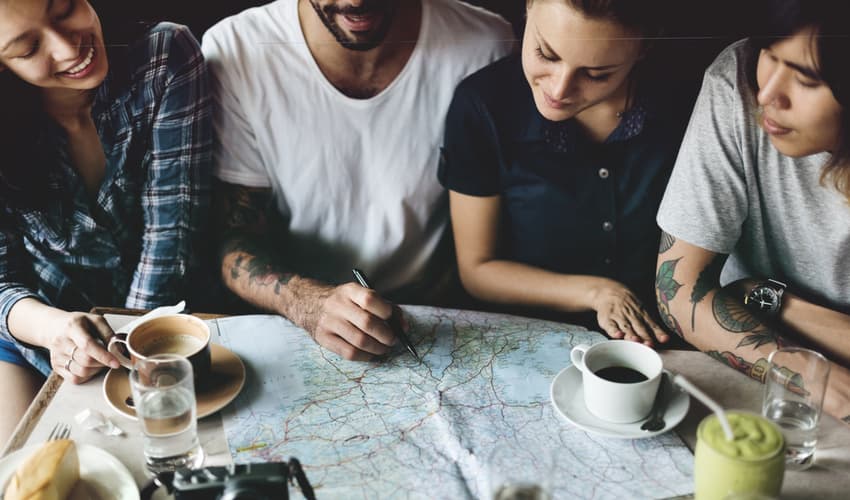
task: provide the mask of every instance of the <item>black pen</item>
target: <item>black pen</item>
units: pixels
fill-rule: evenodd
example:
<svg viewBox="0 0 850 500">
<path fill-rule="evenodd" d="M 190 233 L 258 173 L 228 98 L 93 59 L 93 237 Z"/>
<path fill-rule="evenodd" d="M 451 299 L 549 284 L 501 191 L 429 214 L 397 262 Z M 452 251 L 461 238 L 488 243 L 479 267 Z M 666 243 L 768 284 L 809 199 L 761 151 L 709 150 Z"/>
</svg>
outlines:
<svg viewBox="0 0 850 500">
<path fill-rule="evenodd" d="M 405 347 L 414 357 L 417 361 L 421 362 L 421 359 L 413 345 L 404 332 L 402 327 L 395 314 L 393 313 L 388 323 L 393 332 L 402 342 Z M 360 270 L 356 269 L 352 269 L 353 274 L 360 285 L 366 288 L 374 290 L 368 283 L 364 274 Z"/>
</svg>

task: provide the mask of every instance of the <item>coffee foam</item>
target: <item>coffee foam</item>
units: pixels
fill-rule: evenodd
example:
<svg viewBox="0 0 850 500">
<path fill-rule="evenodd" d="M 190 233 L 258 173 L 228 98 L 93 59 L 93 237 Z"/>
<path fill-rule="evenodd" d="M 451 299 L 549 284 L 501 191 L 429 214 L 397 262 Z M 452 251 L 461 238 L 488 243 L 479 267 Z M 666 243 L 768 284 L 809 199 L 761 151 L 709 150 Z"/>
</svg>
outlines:
<svg viewBox="0 0 850 500">
<path fill-rule="evenodd" d="M 203 342 L 194 336 L 185 334 L 179 334 L 175 335 L 162 335 L 150 341 L 140 348 L 138 352 L 144 356 L 151 356 L 157 354 L 176 354 L 184 356 L 188 356 L 200 350 L 203 346 Z"/>
</svg>

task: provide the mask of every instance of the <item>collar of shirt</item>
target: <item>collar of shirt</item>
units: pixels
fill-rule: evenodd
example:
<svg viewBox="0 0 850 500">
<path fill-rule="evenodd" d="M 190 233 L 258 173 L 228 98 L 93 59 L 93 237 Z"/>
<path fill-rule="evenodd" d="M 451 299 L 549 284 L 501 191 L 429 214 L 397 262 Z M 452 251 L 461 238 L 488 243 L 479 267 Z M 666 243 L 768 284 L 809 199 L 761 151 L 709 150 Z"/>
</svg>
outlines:
<svg viewBox="0 0 850 500">
<path fill-rule="evenodd" d="M 543 142 L 553 150 L 557 152 L 568 152 L 573 150 L 580 133 L 574 119 L 570 119 L 559 122 L 554 122 L 547 120 L 541 116 L 536 107 L 530 93 L 525 115 L 520 117 L 524 125 L 523 130 L 518 136 L 519 142 Z M 648 107 L 642 100 L 638 100 L 634 105 L 624 112 L 619 124 L 606 140 L 605 143 L 619 142 L 628 140 L 640 134 L 644 127 L 649 114 Z"/>
</svg>

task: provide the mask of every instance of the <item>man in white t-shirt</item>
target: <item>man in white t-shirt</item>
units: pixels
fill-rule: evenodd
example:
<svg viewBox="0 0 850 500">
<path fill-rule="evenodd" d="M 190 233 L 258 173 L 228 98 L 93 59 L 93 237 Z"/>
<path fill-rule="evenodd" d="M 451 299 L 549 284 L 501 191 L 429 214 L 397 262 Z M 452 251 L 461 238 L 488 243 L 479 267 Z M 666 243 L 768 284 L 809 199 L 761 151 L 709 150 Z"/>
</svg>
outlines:
<svg viewBox="0 0 850 500">
<path fill-rule="evenodd" d="M 397 310 L 377 293 L 351 282 L 351 269 L 360 267 L 372 280 L 371 285 L 396 301 L 418 300 L 435 274 L 433 262 L 447 223 L 446 197 L 436 178 L 445 117 L 456 84 L 467 75 L 508 53 L 513 46 L 511 26 L 497 15 L 455 0 L 280 0 L 220 21 L 205 34 L 202 45 L 213 79 L 217 144 L 215 172 L 218 182 L 219 226 L 223 232 L 222 271 L 226 285 L 248 303 L 281 314 L 307 330 L 319 344 L 348 359 L 367 360 L 387 352 L 396 341 L 386 322 Z"/>
</svg>

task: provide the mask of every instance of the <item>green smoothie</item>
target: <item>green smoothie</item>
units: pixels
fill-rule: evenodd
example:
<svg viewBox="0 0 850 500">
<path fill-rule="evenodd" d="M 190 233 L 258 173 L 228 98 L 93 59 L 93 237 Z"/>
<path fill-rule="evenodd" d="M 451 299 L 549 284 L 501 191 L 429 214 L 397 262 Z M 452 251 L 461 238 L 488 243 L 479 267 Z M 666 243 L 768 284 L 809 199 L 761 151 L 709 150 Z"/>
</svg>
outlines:
<svg viewBox="0 0 850 500">
<path fill-rule="evenodd" d="M 750 493 L 778 497 L 782 483 L 785 464 L 783 435 L 778 427 L 759 415 L 735 411 L 725 413 L 734 434 L 734 440 L 727 440 L 717 415 L 711 415 L 702 420 L 698 428 L 695 455 L 695 499 L 704 500 L 723 499 L 730 495 Z"/>
</svg>

